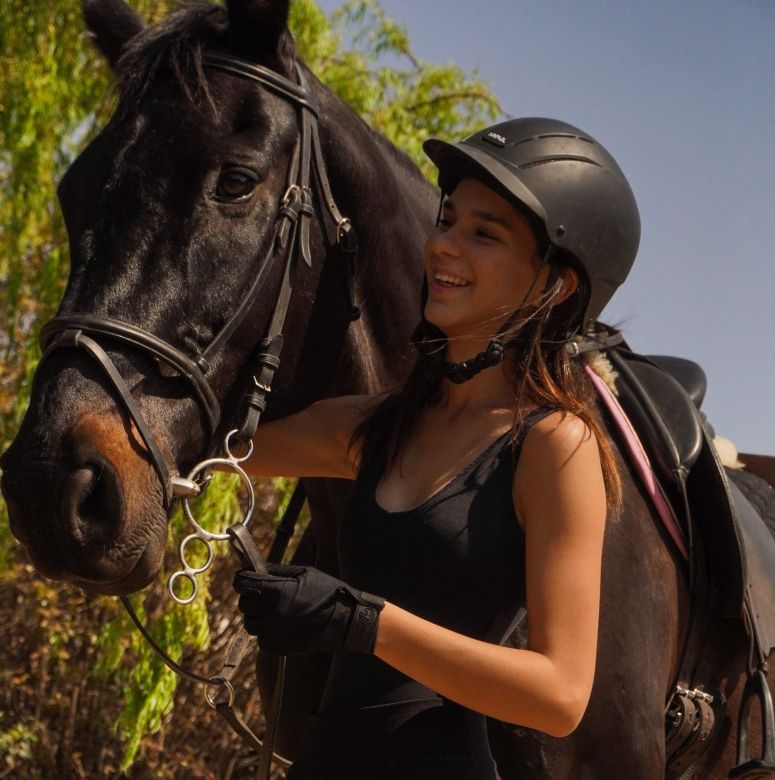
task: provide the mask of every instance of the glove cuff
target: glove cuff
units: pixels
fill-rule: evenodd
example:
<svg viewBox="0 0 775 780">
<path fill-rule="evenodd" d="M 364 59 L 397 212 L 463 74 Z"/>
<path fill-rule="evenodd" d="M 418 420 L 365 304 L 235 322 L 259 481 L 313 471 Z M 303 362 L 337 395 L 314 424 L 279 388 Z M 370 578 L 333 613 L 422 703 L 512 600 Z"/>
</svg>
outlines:
<svg viewBox="0 0 775 780">
<path fill-rule="evenodd" d="M 343 643 L 343 650 L 353 653 L 372 654 L 375 645 L 380 612 L 383 608 L 385 603 L 383 599 L 361 591 L 358 595 L 356 606 Z"/>
</svg>

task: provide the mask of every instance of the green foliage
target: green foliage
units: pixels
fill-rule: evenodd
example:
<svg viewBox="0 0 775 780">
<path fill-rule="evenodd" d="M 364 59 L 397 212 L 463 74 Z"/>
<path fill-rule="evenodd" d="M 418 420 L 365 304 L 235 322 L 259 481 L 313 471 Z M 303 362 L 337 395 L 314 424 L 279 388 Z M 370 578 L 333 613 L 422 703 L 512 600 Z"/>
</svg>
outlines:
<svg viewBox="0 0 775 780">
<path fill-rule="evenodd" d="M 160 728 L 163 716 L 171 710 L 178 679 L 160 660 L 131 624 L 127 616 L 123 615 L 114 621 L 122 627 L 119 634 L 111 627 L 107 627 L 101 638 L 106 651 L 99 672 L 118 672 L 102 678 L 122 688 L 124 705 L 116 726 L 124 741 L 124 750 L 120 766 L 123 772 L 130 767 L 146 733 L 153 733 Z M 176 605 L 170 607 L 153 622 L 151 634 L 174 661 L 181 662 L 185 648 L 205 649 L 210 637 L 204 598 L 187 608 Z M 115 646 L 126 644 L 134 661 L 132 666 L 122 663 L 125 654 L 116 655 Z M 142 620 L 147 618 L 140 598 L 136 596 L 134 605 Z"/>
<path fill-rule="evenodd" d="M 39 740 L 35 730 L 27 724 L 22 722 L 18 722 L 4 733 L 0 733 L 0 756 L 5 756 L 5 767 L 9 770 L 19 762 L 28 761 L 32 756 L 33 747 Z"/>
<path fill-rule="evenodd" d="M 158 730 L 166 713 L 170 711 L 178 679 L 164 664 L 135 628 L 128 615 L 122 612 L 103 626 L 99 639 L 101 658 L 95 671 L 100 681 L 118 684 L 123 693 L 124 707 L 116 726 L 124 741 L 125 747 L 120 766 L 123 772 L 131 766 L 144 735 Z M 158 583 L 143 596 L 139 594 L 132 598 L 132 605 L 142 621 L 149 623 L 151 635 L 175 662 L 181 662 L 185 653 L 198 654 L 208 648 L 210 637 L 207 606 L 210 600 L 210 581 L 213 569 L 198 577 L 199 597 L 189 606 L 177 605 L 166 597 L 164 582 Z M 202 527 L 212 532 L 221 533 L 228 527 L 244 519 L 238 497 L 239 479 L 236 475 L 216 473 L 201 497 L 192 503 L 192 513 Z M 167 571 L 174 571 L 180 566 L 176 554 L 178 543 L 191 531 L 181 509 L 171 518 Z M 194 547 L 188 562 L 195 567 L 203 565 L 206 559 L 205 552 Z M 164 611 L 149 622 L 147 608 L 148 603 L 163 607 Z M 216 556 L 228 554 L 228 546 L 224 543 L 214 545 Z M 128 658 L 132 659 L 131 665 L 124 662 Z"/>
<path fill-rule="evenodd" d="M 55 197 L 55 185 L 72 160 L 109 116 L 114 103 L 109 72 L 84 34 L 80 8 L 74 0 L 3 0 L 0 9 L 0 201 L 0 452 L 10 443 L 27 406 L 33 373 L 39 356 L 36 333 L 52 314 L 64 288 L 69 260 L 65 228 Z M 99 713 L 104 725 L 90 727 L 100 740 L 115 727 L 124 745 L 118 768 L 128 772 L 149 735 L 160 728 L 175 699 L 177 680 L 159 661 L 112 599 L 86 600 L 74 590 L 65 591 L 33 577 L 9 532 L 6 507 L 0 500 L 0 591 L 11 613 L 22 609 L 21 623 L 29 633 L 16 656 L 5 658 L 3 677 L 34 701 L 33 680 L 78 677 L 84 686 L 111 686 L 121 700 L 121 714 Z M 430 174 L 420 143 L 430 135 L 461 136 L 495 116 L 499 104 L 481 80 L 452 64 L 440 65 L 420 61 L 413 55 L 407 31 L 386 16 L 378 0 L 349 0 L 328 18 L 313 0 L 294 0 L 290 18 L 299 53 L 318 77 Z M 206 616 L 214 582 L 209 573 L 200 578 L 201 597 L 188 607 L 173 606 L 160 581 L 134 600 L 154 636 L 175 660 L 188 659 L 209 647 L 213 631 Z M 57 750 L 38 734 L 56 731 L 46 725 L 45 717 L 59 718 L 67 706 L 58 692 L 43 706 L 14 716 L 0 693 L 0 776 L 29 764 L 29 777 L 52 773 L 37 769 L 54 760 Z M 223 476 L 212 484 L 193 508 L 196 517 L 207 529 L 224 528 L 243 517 L 237 478 Z M 257 516 L 250 529 L 267 538 L 293 491 L 294 480 L 265 482 L 258 493 Z M 151 22 L 178 6 L 176 0 L 133 0 L 133 6 Z M 166 571 L 175 571 L 177 544 L 188 531 L 180 512 L 172 519 Z M 73 738 L 71 725 L 62 731 L 64 742 Z M 218 555 L 227 554 L 227 544 L 217 544 Z"/>
</svg>

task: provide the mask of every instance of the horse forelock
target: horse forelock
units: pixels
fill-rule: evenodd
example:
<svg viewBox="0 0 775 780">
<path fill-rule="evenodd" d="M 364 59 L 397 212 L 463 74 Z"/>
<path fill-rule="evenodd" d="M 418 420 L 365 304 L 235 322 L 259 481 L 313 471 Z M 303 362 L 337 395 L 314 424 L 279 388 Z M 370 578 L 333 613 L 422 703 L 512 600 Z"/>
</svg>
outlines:
<svg viewBox="0 0 775 780">
<path fill-rule="evenodd" d="M 123 110 L 136 112 L 148 87 L 161 71 L 168 73 L 177 81 L 189 102 L 196 107 L 205 102 L 215 116 L 219 112 L 209 88 L 203 64 L 203 55 L 206 50 L 228 51 L 231 47 L 234 37 L 229 28 L 229 13 L 224 6 L 207 3 L 194 3 L 185 6 L 158 24 L 143 30 L 127 43 L 117 64 L 117 83 Z M 271 49 L 260 52 L 253 51 L 249 58 L 275 68 L 284 75 L 290 76 L 295 55 L 295 47 L 290 33 L 286 30 Z"/>
<path fill-rule="evenodd" d="M 225 7 L 208 4 L 195 4 L 183 8 L 156 25 L 145 29 L 127 43 L 116 66 L 117 84 L 121 100 L 120 110 L 136 113 L 149 86 L 162 70 L 170 72 L 180 84 L 188 100 L 196 104 L 203 99 L 215 110 L 202 66 L 202 53 L 208 47 L 222 47 L 226 44 L 228 20 Z"/>
</svg>

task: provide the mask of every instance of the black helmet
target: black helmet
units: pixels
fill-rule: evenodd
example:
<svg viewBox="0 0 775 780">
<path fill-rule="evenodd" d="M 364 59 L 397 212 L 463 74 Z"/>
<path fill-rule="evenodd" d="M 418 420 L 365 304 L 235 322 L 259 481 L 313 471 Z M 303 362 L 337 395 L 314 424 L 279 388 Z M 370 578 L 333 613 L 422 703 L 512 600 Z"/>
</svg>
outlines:
<svg viewBox="0 0 775 780">
<path fill-rule="evenodd" d="M 586 282 L 589 295 L 580 324 L 583 330 L 598 316 L 617 288 L 627 277 L 636 256 L 640 237 L 640 220 L 634 196 L 620 168 L 608 152 L 587 133 L 562 121 L 544 118 L 521 118 L 503 122 L 478 132 L 456 145 L 432 138 L 424 143 L 424 150 L 439 169 L 438 183 L 444 193 L 452 193 L 461 178 L 469 176 L 482 180 L 511 202 L 526 215 L 538 232 L 539 241 L 544 240 L 560 251 L 560 259 L 569 262 L 581 272 Z"/>
</svg>

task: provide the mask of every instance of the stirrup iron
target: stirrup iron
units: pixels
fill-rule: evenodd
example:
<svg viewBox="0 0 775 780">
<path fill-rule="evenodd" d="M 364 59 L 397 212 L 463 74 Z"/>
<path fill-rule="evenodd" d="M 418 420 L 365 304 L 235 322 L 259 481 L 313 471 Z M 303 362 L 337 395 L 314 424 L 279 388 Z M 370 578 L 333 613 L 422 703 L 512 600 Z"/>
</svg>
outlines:
<svg viewBox="0 0 775 780">
<path fill-rule="evenodd" d="M 762 780 L 775 778 L 775 720 L 772 697 L 768 685 L 765 670 L 761 667 L 748 677 L 744 691 L 738 726 L 737 764 L 729 773 L 730 778 L 743 778 L 747 780 Z M 751 709 L 754 699 L 758 699 L 762 729 L 762 755 L 757 758 L 751 758 L 751 747 L 749 743 L 749 728 Z"/>
</svg>

